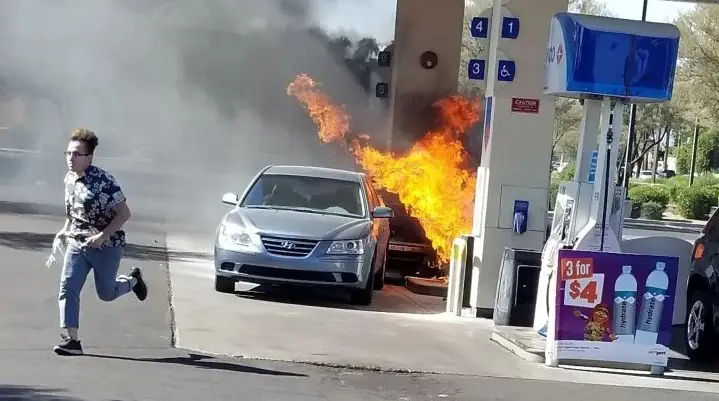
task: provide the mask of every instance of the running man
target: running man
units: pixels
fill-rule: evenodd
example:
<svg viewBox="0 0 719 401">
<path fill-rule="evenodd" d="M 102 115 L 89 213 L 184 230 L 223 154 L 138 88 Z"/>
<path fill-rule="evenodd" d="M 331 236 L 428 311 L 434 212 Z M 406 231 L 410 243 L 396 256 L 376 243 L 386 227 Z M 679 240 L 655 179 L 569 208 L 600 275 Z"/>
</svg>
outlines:
<svg viewBox="0 0 719 401">
<path fill-rule="evenodd" d="M 131 214 L 121 187 L 111 174 L 93 164 L 93 154 L 99 142 L 97 136 L 90 130 L 81 128 L 73 131 L 65 154 L 69 171 L 65 177 L 65 202 L 67 218 L 64 226 L 55 237 L 66 241 L 66 249 L 61 277 L 59 296 L 60 324 L 67 333 L 61 334 L 63 341 L 54 348 L 55 353 L 62 355 L 81 355 L 83 351 L 78 335 L 80 307 L 80 295 L 89 273 L 93 271 L 97 295 L 101 300 L 110 302 L 133 290 L 140 302 L 147 298 L 147 287 L 139 268 L 133 267 L 127 276 L 116 277 L 126 244 L 126 237 L 122 227 L 129 219 Z"/>
</svg>

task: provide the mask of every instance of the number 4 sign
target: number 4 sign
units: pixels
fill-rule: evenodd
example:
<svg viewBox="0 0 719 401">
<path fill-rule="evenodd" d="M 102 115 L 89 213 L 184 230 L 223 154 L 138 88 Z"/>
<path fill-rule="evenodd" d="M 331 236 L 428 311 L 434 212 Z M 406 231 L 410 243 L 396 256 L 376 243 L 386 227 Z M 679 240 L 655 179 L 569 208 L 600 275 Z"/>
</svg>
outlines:
<svg viewBox="0 0 719 401">
<path fill-rule="evenodd" d="M 575 279 L 565 281 L 563 305 L 570 306 L 585 308 L 593 308 L 602 302 L 602 297 L 604 281 L 604 274 L 594 274 L 592 277 Z"/>
<path fill-rule="evenodd" d="M 470 29 L 472 37 L 477 38 L 484 38 L 484 39 L 488 38 L 489 26 L 489 18 L 485 17 L 474 17 L 472 19 Z"/>
</svg>

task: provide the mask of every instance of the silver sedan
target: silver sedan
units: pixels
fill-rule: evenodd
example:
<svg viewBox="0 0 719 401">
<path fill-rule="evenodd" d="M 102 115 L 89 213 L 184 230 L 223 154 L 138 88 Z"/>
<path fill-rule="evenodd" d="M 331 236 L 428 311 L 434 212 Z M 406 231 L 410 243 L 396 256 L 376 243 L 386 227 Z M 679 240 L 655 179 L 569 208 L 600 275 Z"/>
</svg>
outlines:
<svg viewBox="0 0 719 401">
<path fill-rule="evenodd" d="M 389 237 L 389 219 L 393 217 L 392 209 L 384 206 L 364 173 L 308 166 L 268 166 L 261 170 L 250 183 L 242 195 L 227 192 L 221 201 L 234 206 L 222 219 L 217 229 L 214 252 L 215 270 L 215 289 L 220 292 L 233 292 L 236 281 L 264 284 L 291 284 L 295 285 L 341 287 L 350 290 L 352 303 L 368 306 L 372 301 L 373 291 L 383 288 Z"/>
</svg>

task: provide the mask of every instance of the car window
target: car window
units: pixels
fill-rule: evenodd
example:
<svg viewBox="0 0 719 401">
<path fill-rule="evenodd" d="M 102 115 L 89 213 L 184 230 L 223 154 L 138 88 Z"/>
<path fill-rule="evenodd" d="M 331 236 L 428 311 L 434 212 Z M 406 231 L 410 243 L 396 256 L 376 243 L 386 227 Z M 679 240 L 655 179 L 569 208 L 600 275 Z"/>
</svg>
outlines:
<svg viewBox="0 0 719 401">
<path fill-rule="evenodd" d="M 367 178 L 367 186 L 371 195 L 376 206 L 385 206 L 384 200 L 380 197 L 378 192 L 375 186 L 374 182 L 371 178 Z"/>
<path fill-rule="evenodd" d="M 375 193 L 370 182 L 368 180 L 364 180 L 364 186 L 367 193 L 368 199 L 370 204 L 370 208 L 373 209 L 378 206 L 380 206 L 380 202 Z"/>
<path fill-rule="evenodd" d="M 346 215 L 357 217 L 366 217 L 366 212 L 362 195 L 362 191 L 359 183 L 355 182 L 321 178 L 286 175 L 264 174 L 255 182 L 242 203 L 241 207 L 264 207 L 303 210 L 315 210 L 333 214 Z"/>
</svg>

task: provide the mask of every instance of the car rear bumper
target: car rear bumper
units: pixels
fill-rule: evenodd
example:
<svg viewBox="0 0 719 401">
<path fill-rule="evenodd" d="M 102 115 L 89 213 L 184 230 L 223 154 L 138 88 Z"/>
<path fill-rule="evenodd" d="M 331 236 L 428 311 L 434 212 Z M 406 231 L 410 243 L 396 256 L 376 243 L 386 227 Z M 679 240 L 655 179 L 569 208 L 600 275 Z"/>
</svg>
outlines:
<svg viewBox="0 0 719 401">
<path fill-rule="evenodd" d="M 284 284 L 335 287 L 363 288 L 371 269 L 371 260 L 365 255 L 358 257 L 338 257 L 306 258 L 280 257 L 264 254 L 257 254 L 243 253 L 216 248 L 214 257 L 215 271 L 217 275 L 257 284 Z"/>
</svg>

